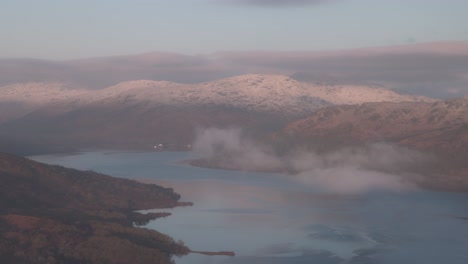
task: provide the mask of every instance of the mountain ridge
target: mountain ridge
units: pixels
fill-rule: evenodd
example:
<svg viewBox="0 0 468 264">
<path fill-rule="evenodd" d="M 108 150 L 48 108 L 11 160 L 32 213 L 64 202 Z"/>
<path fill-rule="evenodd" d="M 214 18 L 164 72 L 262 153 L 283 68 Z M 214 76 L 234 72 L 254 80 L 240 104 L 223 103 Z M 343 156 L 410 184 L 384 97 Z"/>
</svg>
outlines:
<svg viewBox="0 0 468 264">
<path fill-rule="evenodd" d="M 31 149 L 28 145 L 43 149 L 46 145 L 61 149 L 71 146 L 82 148 L 97 147 L 150 148 L 157 144 L 165 143 L 176 147 L 171 148 L 186 150 L 194 138 L 197 128 L 238 126 L 253 134 L 258 135 L 275 131 L 287 123 L 307 116 L 325 106 L 347 103 L 358 104 L 369 101 L 434 101 L 429 98 L 403 95 L 381 88 L 361 86 L 347 86 L 317 85 L 297 81 L 282 75 L 248 74 L 195 84 L 185 84 L 163 81 L 139 80 L 123 82 L 100 90 L 86 90 L 56 82 L 49 90 L 46 83 L 27 83 L 23 86 L 18 84 L 2 88 L 10 92 L 0 93 L 0 108 L 8 108 L 10 112 L 0 113 L 0 146 L 17 153 L 15 149 Z"/>
<path fill-rule="evenodd" d="M 71 89 L 66 84 L 58 82 L 52 83 L 34 83 L 16 84 L 0 87 L 0 102 L 13 102 L 31 105 L 31 109 L 37 109 L 50 103 L 61 102 L 68 104 L 73 103 L 82 105 L 101 101 L 108 102 L 114 99 L 119 100 L 135 100 L 160 104 L 189 105 L 215 104 L 249 109 L 256 111 L 271 111 L 284 112 L 293 114 L 309 112 L 311 108 L 317 108 L 330 104 L 353 104 L 377 101 L 433 101 L 429 98 L 418 96 L 402 95 L 387 89 L 363 86 L 341 86 L 319 85 L 299 82 L 286 76 L 278 75 L 248 74 L 223 79 L 215 81 L 192 84 L 185 84 L 163 81 L 140 80 L 126 81 L 100 90 Z"/>
</svg>

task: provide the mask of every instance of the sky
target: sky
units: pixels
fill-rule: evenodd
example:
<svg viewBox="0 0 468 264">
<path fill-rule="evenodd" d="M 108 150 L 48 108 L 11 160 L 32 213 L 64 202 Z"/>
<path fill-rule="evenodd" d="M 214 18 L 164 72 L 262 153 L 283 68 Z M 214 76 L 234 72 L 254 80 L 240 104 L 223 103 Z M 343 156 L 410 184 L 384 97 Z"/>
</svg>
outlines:
<svg viewBox="0 0 468 264">
<path fill-rule="evenodd" d="M 0 0 L 0 58 L 32 58 L 58 60 L 143 53 L 154 51 L 174 52 L 188 55 L 207 54 L 222 51 L 268 50 L 273 51 L 307 51 L 345 49 L 378 46 L 386 46 L 439 41 L 468 41 L 468 1 L 464 0 L 259 0 L 43 0 Z"/>
</svg>

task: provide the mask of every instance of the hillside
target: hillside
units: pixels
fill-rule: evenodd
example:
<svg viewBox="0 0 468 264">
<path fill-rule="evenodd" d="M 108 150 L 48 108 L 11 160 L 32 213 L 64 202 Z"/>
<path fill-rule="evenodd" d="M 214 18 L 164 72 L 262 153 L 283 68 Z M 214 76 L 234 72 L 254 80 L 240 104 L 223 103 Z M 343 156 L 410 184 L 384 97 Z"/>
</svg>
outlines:
<svg viewBox="0 0 468 264">
<path fill-rule="evenodd" d="M 27 159 L 0 153 L 0 262 L 7 263 L 171 263 L 171 256 L 189 254 L 189 249 L 171 238 L 156 231 L 132 227 L 134 222 L 145 223 L 151 219 L 170 215 L 165 213 L 143 215 L 133 211 L 139 209 L 165 208 L 177 206 L 180 196 L 169 189 L 153 185 L 148 185 L 125 179 L 118 179 L 92 172 L 86 172 L 38 163 Z"/>
<path fill-rule="evenodd" d="M 424 169 L 423 173 L 430 177 L 425 184 L 435 188 L 467 188 L 468 184 L 468 167 L 466 163 L 468 156 L 468 98 L 463 98 L 431 103 L 368 103 L 360 105 L 333 106 L 321 109 L 307 118 L 290 123 L 280 132 L 275 134 L 272 139 L 274 143 L 280 152 L 286 152 L 297 147 L 313 149 L 320 152 L 325 152 L 345 146 L 353 146 L 367 144 L 374 142 L 386 142 L 417 150 L 436 157 L 435 161 Z"/>
<path fill-rule="evenodd" d="M 0 123 L 23 116 L 44 106 L 59 102 L 63 102 L 73 98 L 82 97 L 88 92 L 85 90 L 74 89 L 64 83 L 58 82 L 28 82 L 26 83 L 22 83 L 7 85 L 0 88 Z"/>
<path fill-rule="evenodd" d="M 343 105 L 331 106 L 320 109 L 308 117 L 290 123 L 280 130 L 260 139 L 255 140 L 235 129 L 213 129 L 204 131 L 194 143 L 194 150 L 198 155 L 198 159 L 191 161 L 191 165 L 224 169 L 275 172 L 301 174 L 305 168 L 318 169 L 351 164 L 351 168 L 365 169 L 398 175 L 403 179 L 421 187 L 439 190 L 464 191 L 468 190 L 468 167 L 466 161 L 468 157 L 468 98 L 458 98 L 453 100 L 433 102 L 369 103 L 358 105 Z"/>
<path fill-rule="evenodd" d="M 151 148 L 156 144 L 172 145 L 171 149 L 187 149 L 193 140 L 196 129 L 202 127 L 226 127 L 233 126 L 242 128 L 254 135 L 260 135 L 280 129 L 284 124 L 306 116 L 323 107 L 335 104 L 353 104 L 367 102 L 434 101 L 428 98 L 405 95 L 401 95 L 389 90 L 364 86 L 336 86 L 302 83 L 281 75 L 259 75 L 252 74 L 232 77 L 216 81 L 196 84 L 179 84 L 171 82 L 141 80 L 125 82 L 101 90 L 87 90 L 73 89 L 61 83 L 32 83 L 11 85 L 0 88 L 5 93 L 0 93 L 0 108 L 10 109 L 0 114 L 0 147 L 6 151 L 31 154 L 31 150 L 42 151 L 65 151 L 76 148 Z"/>
<path fill-rule="evenodd" d="M 461 152 L 468 153 L 468 101 L 465 97 L 452 100 L 429 103 L 368 103 L 360 105 L 327 107 L 304 119 L 291 123 L 283 130 L 281 134 L 302 139 L 332 139 L 337 139 L 344 142 L 389 141 L 421 150 L 430 150 L 452 152 Z"/>
</svg>

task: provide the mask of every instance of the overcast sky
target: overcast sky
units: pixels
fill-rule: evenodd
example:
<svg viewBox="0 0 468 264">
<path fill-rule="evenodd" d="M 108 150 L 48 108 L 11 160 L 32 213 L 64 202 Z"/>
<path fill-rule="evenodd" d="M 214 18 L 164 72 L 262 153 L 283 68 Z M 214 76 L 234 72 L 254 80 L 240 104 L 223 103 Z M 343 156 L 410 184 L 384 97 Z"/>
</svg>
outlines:
<svg viewBox="0 0 468 264">
<path fill-rule="evenodd" d="M 152 51 L 167 51 L 188 54 L 205 54 L 219 51 L 272 50 L 294 51 L 305 50 L 342 49 L 375 46 L 388 46 L 415 43 L 439 41 L 468 40 L 468 1 L 464 0 L 258 0 L 52 0 L 1 0 L 0 17 L 0 58 L 14 58 L 21 57 L 51 59 L 66 59 L 140 53 Z"/>
</svg>

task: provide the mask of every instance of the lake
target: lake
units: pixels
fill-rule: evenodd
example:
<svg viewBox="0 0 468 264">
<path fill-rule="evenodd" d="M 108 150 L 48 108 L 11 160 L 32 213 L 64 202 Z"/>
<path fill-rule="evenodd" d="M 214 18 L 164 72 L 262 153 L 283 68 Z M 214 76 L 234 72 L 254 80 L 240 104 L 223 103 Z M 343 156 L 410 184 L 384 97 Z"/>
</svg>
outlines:
<svg viewBox="0 0 468 264">
<path fill-rule="evenodd" d="M 140 180 L 173 188 L 183 196 L 181 200 L 194 202 L 194 206 L 163 210 L 173 213 L 170 217 L 153 221 L 146 226 L 184 241 L 191 249 L 202 251 L 235 251 L 236 257 L 216 256 L 206 256 L 194 254 L 174 259 L 177 264 L 262 263 L 266 264 L 345 263 L 437 263 L 468 264 L 468 194 L 414 190 L 394 192 L 386 191 L 373 191 L 357 194 L 337 194 L 325 192 L 296 180 L 293 176 L 280 174 L 219 170 L 193 167 L 180 162 L 191 158 L 190 152 L 140 152 L 92 151 L 65 155 L 44 155 L 30 157 L 37 161 L 85 170 L 91 170 L 115 176 Z"/>
</svg>

